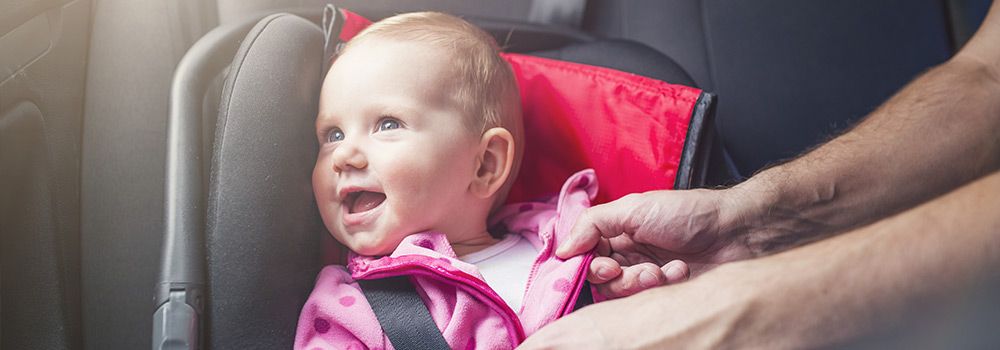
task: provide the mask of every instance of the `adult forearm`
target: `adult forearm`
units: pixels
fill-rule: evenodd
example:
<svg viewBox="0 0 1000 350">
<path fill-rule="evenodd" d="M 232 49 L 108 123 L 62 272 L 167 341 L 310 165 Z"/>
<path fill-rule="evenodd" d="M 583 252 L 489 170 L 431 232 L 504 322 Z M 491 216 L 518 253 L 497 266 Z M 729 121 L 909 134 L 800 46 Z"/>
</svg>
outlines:
<svg viewBox="0 0 1000 350">
<path fill-rule="evenodd" d="M 976 59 L 960 55 L 919 77 L 850 131 L 795 160 L 763 171 L 745 182 L 727 191 L 734 208 L 734 223 L 730 227 L 733 234 L 745 235 L 747 243 L 758 254 L 763 255 L 862 225 L 928 200 L 997 169 L 1000 165 L 1000 82 L 997 69 Z M 1000 63 L 1000 51 L 995 60 Z"/>
<path fill-rule="evenodd" d="M 892 217 L 842 235 L 770 256 L 724 264 L 687 282 L 648 290 L 629 297 L 596 304 L 575 312 L 544 328 L 530 338 L 524 348 L 594 348 L 816 348 L 840 344 L 895 328 L 915 319 L 939 320 L 944 313 L 934 312 L 954 306 L 983 280 L 1000 278 L 994 267 L 1000 265 L 1000 216 L 996 215 L 1000 202 L 1000 171 L 962 188 Z"/>
<path fill-rule="evenodd" d="M 738 325 L 716 340 L 741 347 L 792 348 L 810 348 L 833 344 L 892 328 L 910 320 L 921 318 L 928 309 L 951 307 L 982 280 L 1000 278 L 994 267 L 1000 265 L 1000 188 L 1000 171 L 960 189 L 890 218 L 840 236 L 771 256 L 722 266 L 685 285 L 677 286 L 714 290 L 723 285 L 741 287 L 732 289 L 737 296 L 727 298 L 747 301 L 731 315 L 719 318 Z"/>
</svg>

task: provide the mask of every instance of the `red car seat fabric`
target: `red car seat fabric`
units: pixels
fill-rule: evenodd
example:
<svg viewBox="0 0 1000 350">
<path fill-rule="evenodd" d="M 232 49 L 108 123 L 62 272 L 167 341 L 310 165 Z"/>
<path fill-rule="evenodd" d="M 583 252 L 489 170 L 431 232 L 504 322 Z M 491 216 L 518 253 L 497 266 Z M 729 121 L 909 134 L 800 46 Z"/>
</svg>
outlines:
<svg viewBox="0 0 1000 350">
<path fill-rule="evenodd" d="M 593 167 L 600 182 L 599 192 L 594 204 L 613 200 L 630 193 L 673 188 L 685 149 L 695 147 L 696 135 L 689 140 L 688 136 L 693 116 L 704 116 L 707 105 L 699 102 L 704 94 L 700 89 L 669 83 L 613 69 L 519 54 L 504 53 L 503 57 L 511 64 L 520 88 L 525 126 L 525 153 L 520 172 L 508 198 L 508 202 L 525 201 L 557 193 L 565 179 L 580 170 Z M 349 40 L 371 22 L 361 16 L 339 8 L 340 27 L 333 29 L 340 40 Z"/>
<path fill-rule="evenodd" d="M 702 90 L 664 82 L 607 68 L 516 54 L 503 54 L 514 70 L 520 88 L 524 115 L 526 148 L 520 175 L 509 196 L 509 201 L 516 202 L 550 194 L 560 186 L 565 178 L 582 169 L 593 168 L 600 183 L 597 203 L 613 200 L 630 193 L 673 188 L 691 119 Z"/>
<path fill-rule="evenodd" d="M 354 37 L 354 36 L 373 22 L 355 13 L 345 10 L 340 11 L 343 18 L 343 26 L 339 33 L 339 38 L 343 41 L 347 41 Z"/>
</svg>

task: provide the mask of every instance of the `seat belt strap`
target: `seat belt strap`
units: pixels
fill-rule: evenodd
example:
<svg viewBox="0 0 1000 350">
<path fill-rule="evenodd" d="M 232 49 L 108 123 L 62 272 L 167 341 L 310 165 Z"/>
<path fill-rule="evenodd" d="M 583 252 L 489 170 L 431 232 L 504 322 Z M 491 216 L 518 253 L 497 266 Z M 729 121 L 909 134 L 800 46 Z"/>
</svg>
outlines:
<svg viewBox="0 0 1000 350">
<path fill-rule="evenodd" d="M 409 276 L 396 276 L 381 279 L 367 280 L 358 280 L 359 285 L 372 308 L 384 332 L 395 349 L 438 349 L 442 350 L 450 349 L 442 334 L 431 317 L 427 307 L 419 296 Z"/>
</svg>

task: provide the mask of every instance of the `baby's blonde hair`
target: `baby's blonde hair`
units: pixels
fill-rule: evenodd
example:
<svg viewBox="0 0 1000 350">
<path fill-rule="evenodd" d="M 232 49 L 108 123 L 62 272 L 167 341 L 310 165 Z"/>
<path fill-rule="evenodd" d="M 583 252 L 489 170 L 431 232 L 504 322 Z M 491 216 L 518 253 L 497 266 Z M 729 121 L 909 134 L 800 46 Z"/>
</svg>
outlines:
<svg viewBox="0 0 1000 350">
<path fill-rule="evenodd" d="M 523 152 L 523 126 L 520 98 L 515 76 L 509 64 L 500 55 L 500 50 L 493 37 L 477 27 L 455 16 L 437 12 L 412 12 L 393 16 L 374 23 L 360 32 L 340 50 L 339 56 L 374 39 L 384 39 L 425 44 L 451 52 L 455 65 L 457 97 L 467 115 L 466 126 L 480 135 L 491 128 L 500 127 L 507 129 L 514 137 L 515 151 L 511 174 L 501 188 L 493 209 L 497 208 L 504 200 L 518 173 Z"/>
</svg>

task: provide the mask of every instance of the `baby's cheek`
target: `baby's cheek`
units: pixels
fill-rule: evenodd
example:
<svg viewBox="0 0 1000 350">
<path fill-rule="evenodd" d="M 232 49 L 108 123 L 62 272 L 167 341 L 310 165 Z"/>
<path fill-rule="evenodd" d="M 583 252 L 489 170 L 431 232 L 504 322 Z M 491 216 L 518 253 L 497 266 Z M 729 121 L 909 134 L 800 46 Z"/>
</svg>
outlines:
<svg viewBox="0 0 1000 350">
<path fill-rule="evenodd" d="M 391 178 L 391 182 L 394 188 L 392 190 L 394 195 L 404 204 L 412 205 L 416 201 L 420 199 L 425 199 L 424 194 L 430 187 L 434 186 L 433 182 L 438 176 L 441 169 L 430 168 L 426 162 L 406 161 L 401 161 L 398 165 L 384 175 Z"/>
<path fill-rule="evenodd" d="M 322 190 L 327 190 L 325 189 L 334 184 L 333 178 L 334 174 L 332 168 L 332 161 L 329 155 L 320 153 L 317 158 L 312 174 L 312 183 L 314 191 L 318 196 Z"/>
<path fill-rule="evenodd" d="M 329 194 L 329 191 L 323 191 L 318 188 L 320 187 L 314 187 L 314 191 L 318 210 L 325 225 L 332 232 L 333 228 L 337 227 L 340 219 L 340 204 L 333 200 Z"/>
<path fill-rule="evenodd" d="M 336 241 L 342 245 L 349 247 L 352 245 L 351 238 L 350 234 L 343 231 L 342 226 L 339 221 L 339 217 L 333 217 L 333 215 L 326 215 L 326 213 L 321 214 L 325 225 L 327 229 L 330 234 Z"/>
</svg>

